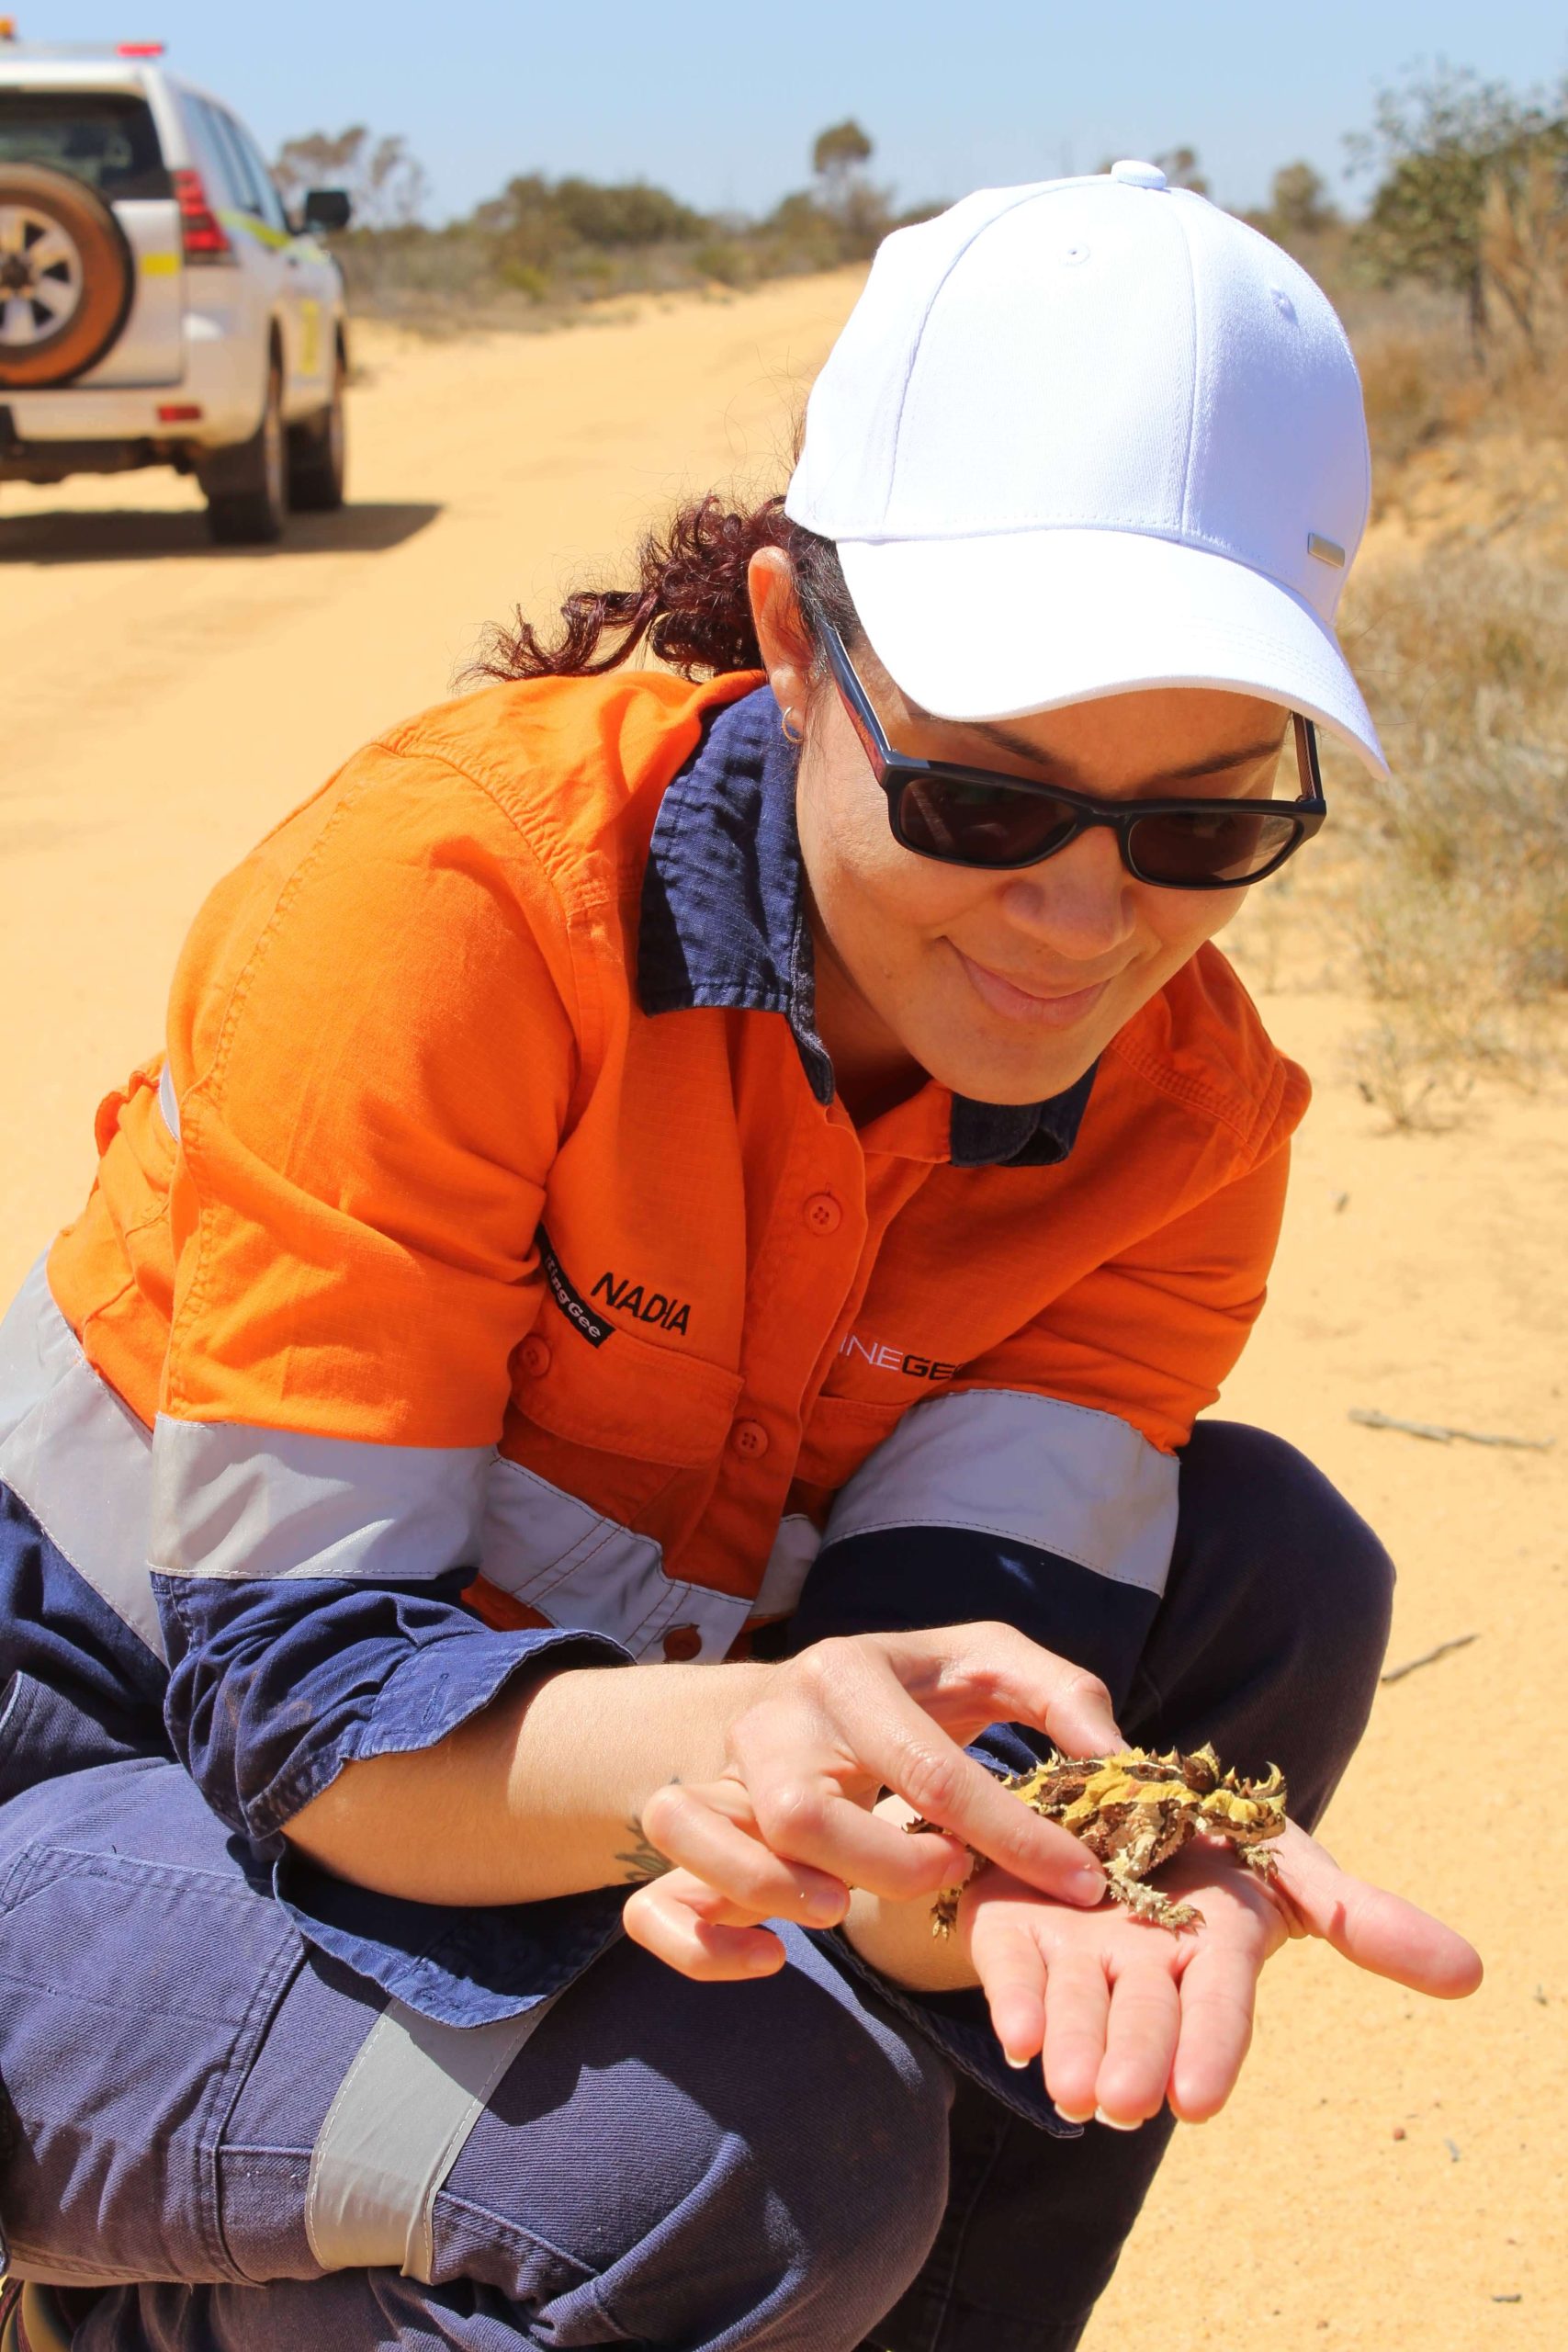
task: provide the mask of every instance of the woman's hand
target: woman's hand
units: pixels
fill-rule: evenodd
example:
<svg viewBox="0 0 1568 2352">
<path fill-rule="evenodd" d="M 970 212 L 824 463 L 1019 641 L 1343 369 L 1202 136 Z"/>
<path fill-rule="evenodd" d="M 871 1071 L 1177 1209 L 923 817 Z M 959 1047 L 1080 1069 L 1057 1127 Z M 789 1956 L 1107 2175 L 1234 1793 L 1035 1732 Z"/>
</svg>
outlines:
<svg viewBox="0 0 1568 2352">
<path fill-rule="evenodd" d="M 1267 1885 L 1222 1844 L 1197 1840 L 1158 1875 L 1159 1888 L 1197 1903 L 1204 1924 L 1178 1933 L 1137 1921 L 1119 1905 L 1088 1915 L 1043 1901 L 1031 1889 L 987 1871 L 962 1900 L 959 1927 L 1005 2054 L 1018 2067 L 1041 2058 L 1047 2094 L 1065 2117 L 1134 2128 L 1168 2102 L 1179 2120 L 1201 2122 L 1219 2111 L 1233 2090 L 1250 2041 L 1256 1986 L 1263 1963 L 1292 1936 L 1321 1936 L 1356 1965 L 1436 1997 L 1453 1998 L 1473 1992 L 1482 1976 L 1481 1959 L 1461 1936 L 1399 1897 L 1343 1872 L 1317 1842 L 1292 1823 L 1273 1848 L 1280 1877 Z"/>
<path fill-rule="evenodd" d="M 756 1922 L 777 1917 L 824 1927 L 843 1918 L 852 1886 L 900 1904 L 917 1903 L 965 1874 L 965 1846 L 987 1856 L 1017 1882 L 1074 1905 L 1095 1905 L 1104 1890 L 1101 1870 L 1071 1834 L 1029 1812 L 964 1751 L 964 1743 L 998 1719 L 1029 1723 L 1067 1754 L 1100 1754 L 1122 1745 L 1101 1682 L 1004 1624 L 984 1623 L 925 1632 L 855 1635 L 821 1642 L 778 1668 L 728 1726 L 724 1774 L 695 1787 L 673 1782 L 656 1791 L 641 1810 L 642 1834 L 678 1871 L 636 1892 L 625 1908 L 628 1934 L 684 1974 L 710 1978 L 756 1976 L 783 1965 L 783 1946 Z M 885 1787 L 952 1836 L 907 1837 L 899 1822 L 873 1810 Z"/>
</svg>

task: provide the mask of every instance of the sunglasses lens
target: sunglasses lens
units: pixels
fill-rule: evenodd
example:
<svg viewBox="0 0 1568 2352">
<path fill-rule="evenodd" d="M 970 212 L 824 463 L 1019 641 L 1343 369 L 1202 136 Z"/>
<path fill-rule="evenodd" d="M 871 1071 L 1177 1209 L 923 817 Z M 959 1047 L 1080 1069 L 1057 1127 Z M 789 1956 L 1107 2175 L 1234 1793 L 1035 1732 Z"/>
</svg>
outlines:
<svg viewBox="0 0 1568 2352">
<path fill-rule="evenodd" d="M 1074 809 L 1046 795 L 1010 790 L 1004 786 L 923 777 L 906 786 L 898 800 L 898 822 L 908 846 L 929 856 L 981 867 L 1010 868 L 1048 856 L 1071 836 L 1077 820 Z"/>
<path fill-rule="evenodd" d="M 1137 872 L 1148 881 L 1177 887 L 1235 884 L 1252 879 L 1274 864 L 1295 841 L 1299 829 L 1292 815 L 1237 803 L 1233 808 L 1154 815 L 1134 824 L 1129 831 L 1129 853 Z"/>
</svg>

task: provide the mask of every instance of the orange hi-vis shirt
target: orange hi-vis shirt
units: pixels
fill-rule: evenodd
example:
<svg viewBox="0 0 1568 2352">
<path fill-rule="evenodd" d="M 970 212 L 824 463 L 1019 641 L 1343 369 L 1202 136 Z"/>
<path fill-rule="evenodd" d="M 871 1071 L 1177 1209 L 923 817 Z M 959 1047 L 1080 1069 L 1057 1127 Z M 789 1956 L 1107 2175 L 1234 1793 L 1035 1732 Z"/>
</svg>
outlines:
<svg viewBox="0 0 1568 2352">
<path fill-rule="evenodd" d="M 244 1607 L 294 1628 L 300 1610 L 425 1583 L 496 1625 L 582 1631 L 635 1657 L 723 1657 L 758 1621 L 787 1616 L 825 1545 L 919 1527 L 1004 1540 L 1153 1609 L 1175 1527 L 1177 1450 L 1230 1369 L 1262 1301 L 1305 1080 L 1272 1046 L 1224 956 L 1205 946 L 1115 1039 L 1088 1080 L 1053 1102 L 1015 1109 L 966 1102 L 933 1082 L 858 1130 L 842 1110 L 815 1028 L 791 763 L 770 695 L 749 674 L 695 686 L 656 673 L 499 687 L 425 713 L 360 752 L 212 892 L 181 956 L 166 1046 L 101 1107 L 92 1198 L 53 1247 L 33 1301 L 59 1436 L 0 1464 L 77 1566 L 149 1642 L 209 1664 L 220 1710 Z M 300 1734 L 219 1808 L 269 1831 L 345 1760 Z M 949 1616 L 972 1614 L 956 1568 Z"/>
</svg>

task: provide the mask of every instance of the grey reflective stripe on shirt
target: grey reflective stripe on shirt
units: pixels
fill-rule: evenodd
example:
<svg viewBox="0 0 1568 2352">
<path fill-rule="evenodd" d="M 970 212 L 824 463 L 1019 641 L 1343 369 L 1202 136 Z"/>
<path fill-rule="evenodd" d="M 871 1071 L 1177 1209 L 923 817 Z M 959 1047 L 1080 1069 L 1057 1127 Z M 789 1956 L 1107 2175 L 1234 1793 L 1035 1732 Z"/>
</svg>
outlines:
<svg viewBox="0 0 1568 2352">
<path fill-rule="evenodd" d="M 662 1657 L 665 1634 L 682 1629 L 682 1657 L 723 1657 L 753 1609 L 746 1598 L 710 1590 L 666 1574 L 661 1546 L 488 1447 L 434 1449 L 338 1440 L 244 1425 L 194 1423 L 160 1416 L 154 1431 L 151 1564 L 161 1574 L 231 1581 L 324 1577 L 415 1582 L 468 1565 L 557 1626 L 608 1634 L 637 1657 Z"/>
<path fill-rule="evenodd" d="M 1165 1587 L 1177 1522 L 1179 1464 L 1116 1416 L 1014 1390 L 969 1390 L 932 1398 L 910 1410 L 840 1491 L 829 1516 L 823 1548 L 851 1536 L 900 1527 L 951 1527 L 990 1533 L 1073 1560 L 1105 1577 L 1160 1595 Z"/>
<path fill-rule="evenodd" d="M 244 1425 L 181 1421 L 160 1414 L 155 1425 L 150 1563 L 159 1573 L 240 1580 L 296 1577 L 336 1577 L 391 1581 L 427 1579 L 477 1559 L 487 1475 L 495 1458 L 491 1448 L 421 1448 L 343 1440 Z"/>
<path fill-rule="evenodd" d="M 429 2284 L 434 2262 L 434 2200 L 491 2094 L 559 1995 L 550 1995 L 520 2014 L 467 2029 L 438 2023 L 392 2000 L 371 2029 L 333 2099 L 312 2150 L 305 2213 L 308 2240 L 317 2260 L 328 2270 L 398 2266 L 406 2276 Z"/>
<path fill-rule="evenodd" d="M 173 1138 L 178 1143 L 181 1133 L 179 1111 L 169 1061 L 165 1059 L 161 1072 L 158 1088 L 158 1100 L 161 1114 Z"/>
<path fill-rule="evenodd" d="M 0 1479 L 17 1496 L 78 1574 L 157 1657 L 165 1653 L 146 1563 L 152 1482 L 152 1434 L 92 1368 L 49 1289 L 44 1259 L 34 1265 L 0 1326 Z"/>
<path fill-rule="evenodd" d="M 822 1533 L 805 1514 L 788 1514 L 782 1520 L 764 1570 L 762 1583 L 750 1607 L 753 1615 L 763 1620 L 794 1614 L 807 1575 L 822 1544 Z"/>
<path fill-rule="evenodd" d="M 662 1656 L 663 1636 L 678 1627 L 700 1636 L 700 1647 L 682 1646 L 682 1657 L 723 1658 L 754 1609 L 752 1600 L 671 1577 L 664 1569 L 662 1548 L 655 1539 L 625 1527 L 515 1462 L 500 1458 L 491 1476 L 480 1555 L 485 1577 L 558 1627 L 600 1632 L 616 1639 L 637 1657 Z"/>
</svg>

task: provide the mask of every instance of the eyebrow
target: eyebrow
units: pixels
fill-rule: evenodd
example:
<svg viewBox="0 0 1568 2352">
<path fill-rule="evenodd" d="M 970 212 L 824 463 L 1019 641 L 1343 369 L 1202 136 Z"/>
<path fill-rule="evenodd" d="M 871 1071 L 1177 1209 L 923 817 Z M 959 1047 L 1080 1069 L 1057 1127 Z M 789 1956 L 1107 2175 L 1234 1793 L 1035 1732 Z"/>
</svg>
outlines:
<svg viewBox="0 0 1568 2352">
<path fill-rule="evenodd" d="M 904 699 L 909 717 L 935 725 L 956 725 L 1005 751 L 1043 767 L 1056 769 L 1067 777 L 1076 777 L 1078 772 L 1068 763 L 1065 763 L 1009 729 L 992 721 L 945 721 L 905 695 Z M 1242 768 L 1278 753 L 1283 746 L 1285 729 L 1282 726 L 1280 734 L 1258 743 L 1174 768 L 1162 768 L 1157 775 L 1146 780 L 1153 783 L 1193 780 Z"/>
</svg>

